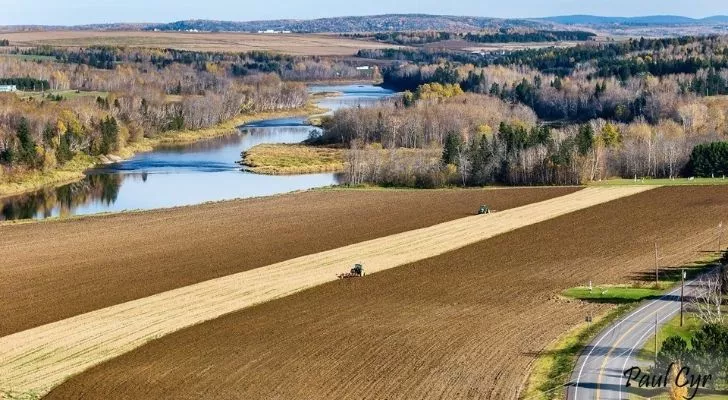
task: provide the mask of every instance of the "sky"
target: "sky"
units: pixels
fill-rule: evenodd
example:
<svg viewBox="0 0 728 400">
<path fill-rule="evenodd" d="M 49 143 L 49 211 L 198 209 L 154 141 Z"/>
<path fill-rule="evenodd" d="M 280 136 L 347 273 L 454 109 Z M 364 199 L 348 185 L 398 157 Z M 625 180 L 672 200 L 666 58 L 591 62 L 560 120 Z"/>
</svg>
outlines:
<svg viewBox="0 0 728 400">
<path fill-rule="evenodd" d="M 632 16 L 670 14 L 698 17 L 728 13 L 725 0 L 493 0 L 277 0 L 273 1 L 251 0 L 0 0 L 0 25 L 23 25 L 27 24 L 66 25 L 119 22 L 169 22 L 188 19 L 210 19 L 240 21 L 283 18 L 306 19 L 337 16 L 382 14 L 389 13 L 416 13 L 500 17 L 537 17 L 576 14 L 588 14 L 610 16 Z"/>
</svg>

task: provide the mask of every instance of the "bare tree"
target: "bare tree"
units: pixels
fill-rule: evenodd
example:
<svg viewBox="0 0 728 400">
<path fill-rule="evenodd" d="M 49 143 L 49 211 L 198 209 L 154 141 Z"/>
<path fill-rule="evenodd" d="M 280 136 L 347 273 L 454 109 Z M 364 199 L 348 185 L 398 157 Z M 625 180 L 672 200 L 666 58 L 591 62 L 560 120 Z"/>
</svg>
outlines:
<svg viewBox="0 0 728 400">
<path fill-rule="evenodd" d="M 716 270 L 706 274 L 698 280 L 695 294 L 691 300 L 691 304 L 699 319 L 706 324 L 724 324 L 728 321 L 721 309 L 723 297 L 721 290 L 721 281 L 719 273 Z"/>
<path fill-rule="evenodd" d="M 463 186 L 466 186 L 468 176 L 469 176 L 470 167 L 471 163 L 468 156 L 465 146 L 459 146 L 457 155 L 458 163 L 458 168 L 461 178 Z"/>
</svg>

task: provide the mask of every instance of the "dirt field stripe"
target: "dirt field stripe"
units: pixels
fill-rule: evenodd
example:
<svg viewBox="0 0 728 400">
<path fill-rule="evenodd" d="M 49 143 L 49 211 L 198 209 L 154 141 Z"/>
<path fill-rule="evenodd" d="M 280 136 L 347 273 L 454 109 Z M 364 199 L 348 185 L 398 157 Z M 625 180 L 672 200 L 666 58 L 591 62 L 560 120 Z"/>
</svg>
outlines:
<svg viewBox="0 0 728 400">
<path fill-rule="evenodd" d="M 104 361 L 120 355 L 163 335 L 263 302 L 289 295 L 336 279 L 336 274 L 342 272 L 355 262 L 363 262 L 370 274 L 442 254 L 503 233 L 585 208 L 648 190 L 653 187 L 620 187 L 616 188 L 588 188 L 569 195 L 484 216 L 474 216 L 359 243 L 196 284 L 91 312 L 0 338 L 0 390 L 43 394 L 68 377 Z"/>
</svg>

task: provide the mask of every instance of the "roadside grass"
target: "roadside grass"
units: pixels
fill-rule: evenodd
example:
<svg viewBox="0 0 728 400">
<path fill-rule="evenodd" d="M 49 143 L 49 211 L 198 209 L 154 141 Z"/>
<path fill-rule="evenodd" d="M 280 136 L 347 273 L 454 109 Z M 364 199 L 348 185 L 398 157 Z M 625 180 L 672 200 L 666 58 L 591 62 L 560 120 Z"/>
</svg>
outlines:
<svg viewBox="0 0 728 400">
<path fill-rule="evenodd" d="M 340 148 L 319 147 L 291 144 L 262 144 L 253 147 L 244 153 L 241 163 L 251 172 L 262 174 L 301 174 L 323 172 L 336 172 L 344 170 L 344 158 L 345 150 Z"/>
<path fill-rule="evenodd" d="M 608 179 L 600 181 L 590 182 L 588 186 L 614 186 L 637 185 L 650 185 L 669 186 L 692 185 L 724 185 L 728 184 L 728 177 L 724 177 L 711 178 L 695 178 L 691 180 L 687 178 L 663 179 L 656 179 L 648 178 L 633 180 L 635 179 Z"/>
<path fill-rule="evenodd" d="M 668 337 L 675 336 L 679 336 L 687 342 L 690 349 L 690 340 L 701 328 L 703 324 L 701 320 L 691 313 L 685 313 L 684 326 L 680 327 L 680 317 L 679 315 L 671 319 L 658 330 L 657 335 L 657 351 L 659 352 L 663 343 Z M 649 361 L 654 360 L 655 354 L 655 335 L 652 334 L 637 354 L 637 358 L 642 360 Z"/>
<path fill-rule="evenodd" d="M 620 304 L 637 302 L 642 300 L 659 298 L 664 291 L 664 287 L 656 287 L 649 288 L 621 285 L 604 285 L 602 286 L 594 286 L 590 291 L 590 287 L 578 287 L 566 289 L 562 294 L 567 297 L 575 299 L 598 303 Z"/>
<path fill-rule="evenodd" d="M 583 349 L 591 340 L 594 336 L 633 308 L 633 304 L 623 304 L 603 314 L 595 317 L 591 324 L 584 322 L 573 328 L 540 353 L 533 366 L 527 381 L 525 393 L 519 398 L 526 400 L 537 399 L 549 400 L 565 398 L 566 385 L 570 377 L 577 359 Z"/>
</svg>

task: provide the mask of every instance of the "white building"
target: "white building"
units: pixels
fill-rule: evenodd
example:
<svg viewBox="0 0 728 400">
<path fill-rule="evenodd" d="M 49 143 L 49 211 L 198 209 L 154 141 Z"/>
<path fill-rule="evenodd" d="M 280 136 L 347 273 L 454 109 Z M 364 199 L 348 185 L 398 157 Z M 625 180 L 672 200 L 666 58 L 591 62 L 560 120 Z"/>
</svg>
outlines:
<svg viewBox="0 0 728 400">
<path fill-rule="evenodd" d="M 16 92 L 17 90 L 17 86 L 15 85 L 0 85 L 0 92 Z"/>
</svg>

